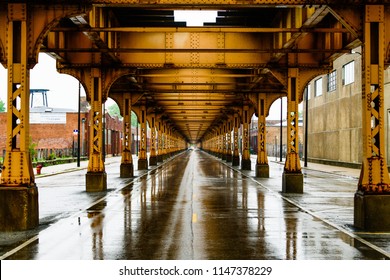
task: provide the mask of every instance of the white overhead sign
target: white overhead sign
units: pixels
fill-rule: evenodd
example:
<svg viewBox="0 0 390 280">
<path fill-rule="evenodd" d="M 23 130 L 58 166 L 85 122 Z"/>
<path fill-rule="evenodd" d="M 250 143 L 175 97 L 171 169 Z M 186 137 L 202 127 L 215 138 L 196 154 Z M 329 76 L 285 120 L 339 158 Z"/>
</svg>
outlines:
<svg viewBox="0 0 390 280">
<path fill-rule="evenodd" d="M 66 124 L 66 113 L 58 113 L 50 112 L 46 112 L 44 113 L 30 113 L 30 124 Z"/>
</svg>

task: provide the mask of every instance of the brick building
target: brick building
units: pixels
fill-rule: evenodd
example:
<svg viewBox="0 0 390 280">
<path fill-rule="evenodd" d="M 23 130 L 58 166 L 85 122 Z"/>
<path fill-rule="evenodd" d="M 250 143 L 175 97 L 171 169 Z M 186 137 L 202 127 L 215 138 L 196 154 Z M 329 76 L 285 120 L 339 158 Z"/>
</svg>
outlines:
<svg viewBox="0 0 390 280">
<path fill-rule="evenodd" d="M 31 146 L 35 151 L 34 158 L 41 159 L 46 159 L 56 157 L 69 157 L 77 155 L 77 143 L 78 139 L 77 135 L 78 125 L 78 112 L 70 109 L 54 108 L 46 106 L 38 106 L 30 109 L 30 128 Z M 122 136 L 122 121 L 117 117 L 111 117 L 107 112 L 105 115 L 105 131 L 104 129 L 105 153 L 108 155 L 120 155 L 122 148 L 121 140 Z M 87 156 L 89 147 L 88 143 L 89 139 L 90 124 L 88 109 L 88 103 L 84 97 L 81 101 L 80 126 L 80 155 Z M 0 157 L 4 155 L 6 147 L 7 113 L 0 113 Z"/>
<path fill-rule="evenodd" d="M 287 121 L 280 122 L 280 120 L 270 120 L 266 119 L 266 134 L 267 152 L 268 156 L 276 157 L 280 157 L 280 137 L 281 123 L 282 125 L 282 156 L 285 157 L 287 146 Z M 251 122 L 250 127 L 250 149 L 252 154 L 257 154 L 257 149 L 258 143 L 257 139 L 258 129 L 258 120 L 254 118 Z M 299 119 L 298 127 L 299 139 L 299 152 L 301 158 L 303 154 L 303 137 L 304 133 L 303 128 L 303 120 Z"/>
<path fill-rule="evenodd" d="M 31 123 L 30 127 L 31 145 L 36 152 L 35 157 L 39 159 L 46 159 L 55 156 L 57 157 L 77 155 L 77 144 L 78 112 L 60 112 L 56 111 L 51 115 L 56 115 L 57 118 L 61 118 L 64 120 L 57 119 L 58 123 Z M 122 131 L 122 121 L 115 117 L 111 117 L 107 112 L 106 116 L 105 143 L 105 152 L 109 155 L 120 155 L 122 147 L 121 143 Z M 80 141 L 80 153 L 83 157 L 88 155 L 89 123 L 89 116 L 88 112 L 81 112 Z M 6 113 L 0 113 L 0 151 L 3 151 L 1 156 L 5 153 L 6 133 L 7 124 L 6 121 L 7 116 Z M 43 118 L 48 118 L 49 116 L 43 114 Z M 30 119 L 38 118 L 36 115 Z M 137 133 L 133 132 L 134 136 Z M 38 113 L 31 113 L 32 115 Z M 44 113 L 49 115 L 51 113 Z M 41 122 L 48 120 L 41 120 Z"/>
</svg>

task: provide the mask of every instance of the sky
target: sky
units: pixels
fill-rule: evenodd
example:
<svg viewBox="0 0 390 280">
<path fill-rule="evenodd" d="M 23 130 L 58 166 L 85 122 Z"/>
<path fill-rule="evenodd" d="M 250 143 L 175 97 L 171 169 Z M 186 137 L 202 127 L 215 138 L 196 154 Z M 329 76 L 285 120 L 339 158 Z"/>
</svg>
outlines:
<svg viewBox="0 0 390 280">
<path fill-rule="evenodd" d="M 74 78 L 66 74 L 57 73 L 55 60 L 51 57 L 42 53 L 39 56 L 39 62 L 30 72 L 30 89 L 48 89 L 48 103 L 49 107 L 77 110 L 78 102 L 77 103 L 79 85 L 78 81 Z M 187 21 L 187 26 L 202 26 L 204 22 L 214 22 L 218 11 L 201 11 L 203 15 L 199 16 L 199 11 L 175 11 L 175 21 Z M 2 65 L 0 67 L 0 99 L 7 104 L 7 72 Z M 280 101 L 278 100 L 271 107 L 270 114 L 268 119 L 280 119 Z M 285 119 L 286 105 L 286 101 L 284 97 L 283 106 L 284 117 Z M 109 106 L 114 102 L 109 99 L 106 105 Z M 86 96 L 83 87 L 81 91 L 82 96 Z"/>
<path fill-rule="evenodd" d="M 78 102 L 77 103 L 78 93 L 78 81 L 74 78 L 68 75 L 58 73 L 56 69 L 56 63 L 54 59 L 45 54 L 39 54 L 39 62 L 30 72 L 30 89 L 49 89 L 48 96 L 48 103 L 49 107 L 61 108 L 65 108 L 77 110 Z M 6 103 L 7 99 L 7 72 L 2 65 L 0 67 L 0 99 Z M 83 88 L 82 90 L 82 95 L 86 96 Z"/>
<path fill-rule="evenodd" d="M 175 21 L 180 22 L 187 22 L 186 26 L 203 26 L 204 21 L 205 22 L 216 22 L 216 19 L 218 11 L 210 11 L 184 10 L 175 10 L 174 13 Z"/>
</svg>

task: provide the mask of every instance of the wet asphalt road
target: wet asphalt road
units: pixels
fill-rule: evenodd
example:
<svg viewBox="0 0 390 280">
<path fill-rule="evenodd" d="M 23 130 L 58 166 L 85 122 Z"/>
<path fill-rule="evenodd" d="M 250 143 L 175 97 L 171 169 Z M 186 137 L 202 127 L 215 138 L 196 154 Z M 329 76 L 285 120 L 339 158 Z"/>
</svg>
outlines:
<svg viewBox="0 0 390 280">
<path fill-rule="evenodd" d="M 301 259 L 335 260 L 340 259 L 383 259 L 387 256 L 323 221 L 321 213 L 338 208 L 331 201 L 339 197 L 324 197 L 324 201 L 320 202 L 322 184 L 305 186 L 314 193 L 305 200 L 300 195 L 292 195 L 286 199 L 280 194 L 281 184 L 278 175 L 256 181 L 251 177 L 234 170 L 214 157 L 200 151 L 188 151 L 156 168 L 133 179 L 119 179 L 119 163 L 107 165 L 108 181 L 108 191 L 104 193 L 85 193 L 85 170 L 39 179 L 40 211 L 40 229 L 30 232 L 0 235 L 0 253 L 10 259 L 53 259 L 57 260 L 100 259 L 141 259 L 146 260 L 185 259 L 264 259 L 268 260 Z M 305 175 L 305 182 L 329 182 L 329 176 L 314 173 Z M 350 206 L 345 205 L 335 217 L 331 222 L 338 223 Z M 350 195 L 348 184 L 336 176 L 347 190 L 338 195 Z M 340 223 L 350 224 L 349 219 Z M 304 208 L 296 203 L 304 204 Z M 281 167 L 275 166 L 274 171 Z"/>
</svg>

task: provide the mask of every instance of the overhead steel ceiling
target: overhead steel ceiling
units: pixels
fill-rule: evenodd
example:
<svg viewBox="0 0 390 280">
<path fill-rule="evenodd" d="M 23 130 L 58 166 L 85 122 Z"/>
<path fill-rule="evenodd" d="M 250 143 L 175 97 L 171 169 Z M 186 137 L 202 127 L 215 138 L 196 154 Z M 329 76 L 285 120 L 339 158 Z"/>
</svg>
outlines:
<svg viewBox="0 0 390 280">
<path fill-rule="evenodd" d="M 250 95 L 261 92 L 278 96 L 284 95 L 286 91 L 285 73 L 289 67 L 297 67 L 303 69 L 330 69 L 335 58 L 360 44 L 359 31 L 335 12 L 331 7 L 322 5 L 312 6 L 243 5 L 237 6 L 218 4 L 207 8 L 218 8 L 218 16 L 215 23 L 208 22 L 202 27 L 186 27 L 185 22 L 174 22 L 174 8 L 198 9 L 196 5 L 189 7 L 183 4 L 155 5 L 146 0 L 143 5 L 121 4 L 126 1 L 105 1 L 104 5 L 97 1 L 91 12 L 63 19 L 51 31 L 43 43 L 42 50 L 56 56 L 60 69 L 71 68 L 96 67 L 130 69 L 129 74 L 118 79 L 110 88 L 110 96 L 119 101 L 121 94 L 130 92 L 139 94 L 139 102 L 146 102 L 150 112 L 157 113 L 167 119 L 188 142 L 195 143 L 201 140 L 212 127 L 217 125 L 250 99 Z M 349 11 L 346 6 L 342 11 Z"/>
</svg>

